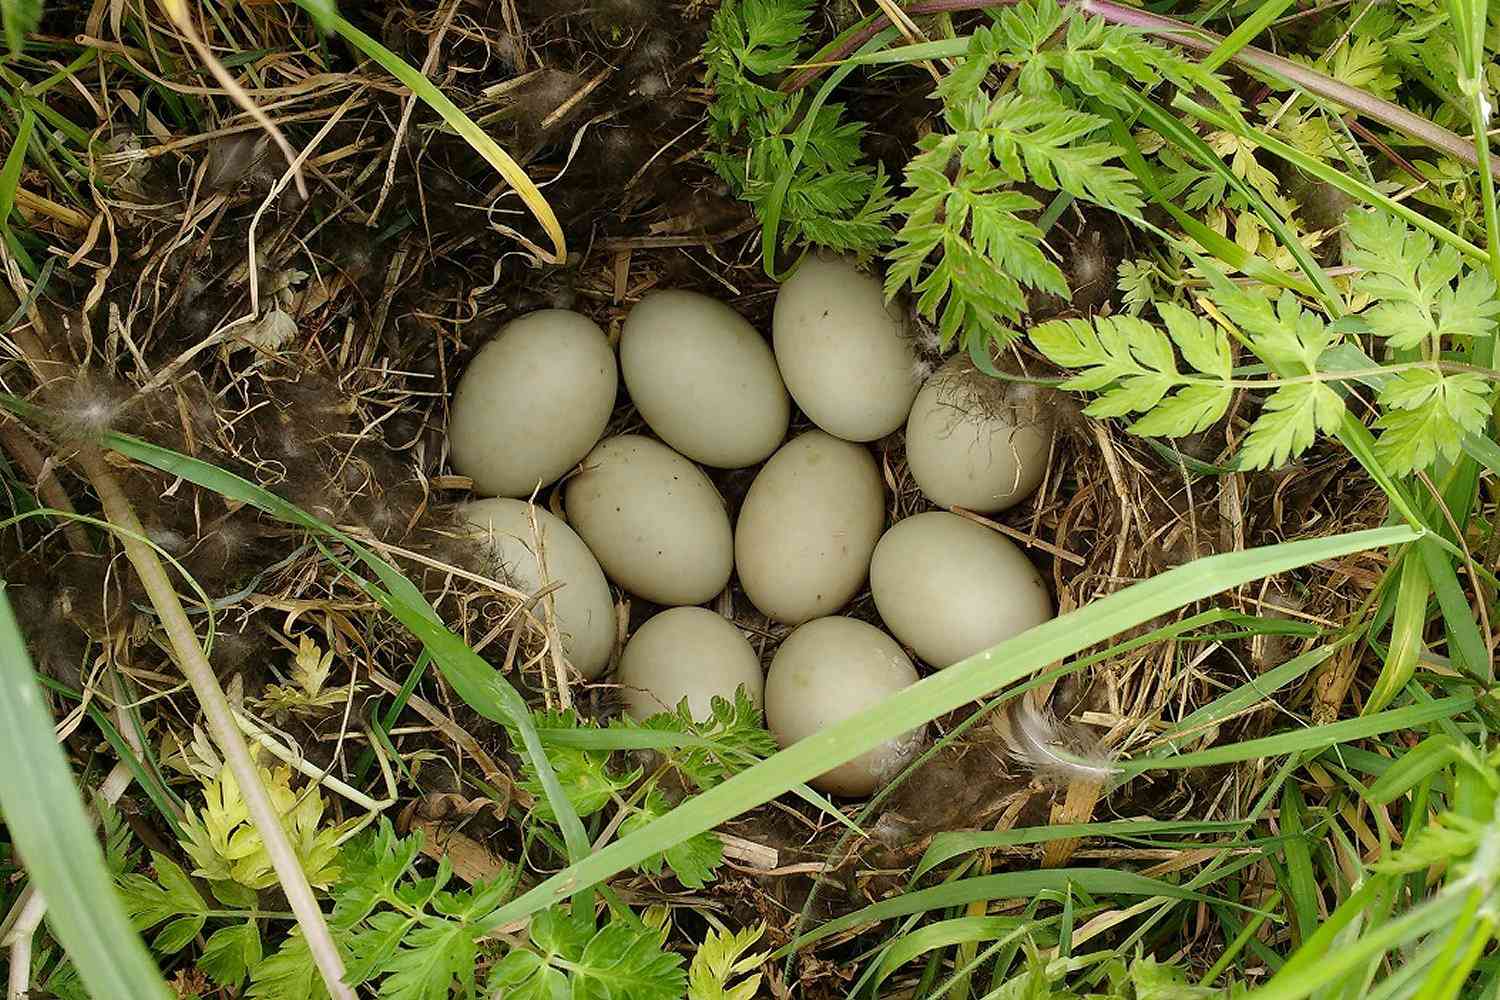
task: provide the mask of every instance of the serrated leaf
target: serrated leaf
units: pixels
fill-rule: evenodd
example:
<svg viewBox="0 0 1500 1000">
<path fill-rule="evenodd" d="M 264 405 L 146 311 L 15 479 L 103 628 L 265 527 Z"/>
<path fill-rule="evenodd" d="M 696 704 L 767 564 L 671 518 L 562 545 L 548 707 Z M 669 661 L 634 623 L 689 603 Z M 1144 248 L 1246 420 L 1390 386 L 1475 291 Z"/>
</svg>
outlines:
<svg viewBox="0 0 1500 1000">
<path fill-rule="evenodd" d="M 489 989 L 503 988 L 502 996 L 558 1000 L 677 1000 L 684 995 L 686 980 L 680 955 L 663 951 L 661 939 L 655 930 L 620 918 L 596 931 L 589 911 L 575 914 L 560 906 L 536 914 L 528 931 L 532 949 L 516 949 L 498 963 L 490 976 Z"/>
<path fill-rule="evenodd" d="M 1400 475 L 1430 466 L 1439 455 L 1451 461 L 1458 457 L 1464 433 L 1481 433 L 1488 422 L 1490 385 L 1481 375 L 1466 373 L 1445 376 L 1427 369 L 1402 371 L 1382 385 L 1378 398 L 1386 409 L 1375 423 L 1381 433 L 1376 441 L 1375 450 L 1383 465 L 1393 473 Z"/>
<path fill-rule="evenodd" d="M 331 1000 L 306 943 L 299 931 L 294 930 L 277 951 L 257 964 L 251 971 L 251 983 L 247 996 L 253 1000 Z"/>
<path fill-rule="evenodd" d="M 1310 447 L 1319 431 L 1330 432 L 1337 427 L 1344 413 L 1344 403 L 1335 391 L 1320 383 L 1298 383 L 1279 387 L 1263 404 L 1262 413 L 1252 425 L 1237 457 L 1237 466 L 1244 469 L 1261 469 L 1281 466 Z"/>
<path fill-rule="evenodd" d="M 1152 410 L 1133 422 L 1127 429 L 1133 434 L 1151 437 L 1179 437 L 1203 431 L 1223 417 L 1234 395 L 1229 387 L 1195 385 L 1183 388 L 1164 399 Z"/>
<path fill-rule="evenodd" d="M 401 947 L 381 967 L 386 976 L 382 981 L 380 995 L 387 1000 L 448 1000 L 453 982 L 472 984 L 476 954 L 476 930 L 458 922 L 443 921 L 417 925 L 406 934 Z M 472 985 L 468 985 L 468 993 L 472 995 Z"/>
<path fill-rule="evenodd" d="M 394 897 L 397 884 L 413 866 L 421 851 L 422 835 L 420 831 L 407 838 L 398 838 L 389 819 L 382 817 L 375 828 L 345 845 L 341 856 L 342 876 L 333 891 L 335 903 L 331 922 L 334 926 L 348 928 L 365 919 L 380 902 Z"/>
<path fill-rule="evenodd" d="M 1189 366 L 1196 371 L 1226 380 L 1231 378 L 1233 358 L 1227 335 L 1221 327 L 1171 302 L 1159 302 L 1157 308 L 1171 337 Z"/>
<path fill-rule="evenodd" d="M 152 946 L 158 953 L 169 955 L 174 954 L 187 946 L 204 926 L 206 919 L 203 915 L 189 915 L 175 918 L 167 922 L 152 939 Z"/>
<path fill-rule="evenodd" d="M 661 748 L 659 752 L 668 766 L 676 770 L 687 782 L 704 791 L 775 752 L 777 745 L 763 724 L 761 711 L 742 686 L 736 689 L 733 701 L 716 696 L 711 699 L 711 711 L 705 719 L 694 719 L 686 703 L 679 704 L 674 712 L 663 712 L 639 722 L 628 717 L 611 722 L 611 728 L 642 729 L 683 733 L 699 739 L 687 746 Z"/>
<path fill-rule="evenodd" d="M 679 881 L 688 888 L 701 888 L 713 879 L 723 860 L 722 842 L 711 831 L 705 831 L 677 843 L 663 852 L 641 863 L 642 870 L 653 875 L 660 874 L 664 865 L 670 868 Z M 671 806 L 659 790 L 653 788 L 635 811 L 621 823 L 620 830 L 622 836 L 641 828 L 670 811 Z"/>
<path fill-rule="evenodd" d="M 262 942 L 255 920 L 246 921 L 220 928 L 208 937 L 196 965 L 218 985 L 238 990 L 252 969 L 262 958 Z"/>
<path fill-rule="evenodd" d="M 360 930 L 353 934 L 349 940 L 350 959 L 346 964 L 346 982 L 353 987 L 369 981 L 384 971 L 407 933 L 416 923 L 416 919 L 400 912 L 386 910 L 370 915 Z"/>
<path fill-rule="evenodd" d="M 638 928 L 623 921 L 614 921 L 602 928 L 588 943 L 581 958 L 573 968 L 573 996 L 582 1000 L 679 1000 L 686 986 L 686 976 L 682 968 L 682 955 L 663 951 L 654 931 Z"/>
<path fill-rule="evenodd" d="M 608 752 L 555 746 L 549 750 L 548 757 L 559 783 L 568 799 L 580 816 L 585 818 L 596 813 L 612 800 L 615 795 L 630 787 L 641 775 L 640 767 L 617 775 L 609 770 L 610 756 Z M 591 725 L 570 710 L 558 713 L 537 713 L 536 724 L 543 728 L 587 728 Z M 522 787 L 534 794 L 538 802 L 533 813 L 538 819 L 551 820 L 552 815 L 534 770 L 528 761 Z"/>
<path fill-rule="evenodd" d="M 153 850 L 151 856 L 155 879 L 136 874 L 128 874 L 120 878 L 118 884 L 127 914 L 136 930 L 146 930 L 164 921 L 185 916 L 196 917 L 200 928 L 208 912 L 208 907 L 183 869 L 168 857 Z"/>
<path fill-rule="evenodd" d="M 767 959 L 768 953 L 747 954 L 764 934 L 765 924 L 734 931 L 710 929 L 692 960 L 688 975 L 688 1000 L 754 1000 L 762 978 L 758 972 L 730 988 L 729 981 L 754 969 Z"/>
</svg>

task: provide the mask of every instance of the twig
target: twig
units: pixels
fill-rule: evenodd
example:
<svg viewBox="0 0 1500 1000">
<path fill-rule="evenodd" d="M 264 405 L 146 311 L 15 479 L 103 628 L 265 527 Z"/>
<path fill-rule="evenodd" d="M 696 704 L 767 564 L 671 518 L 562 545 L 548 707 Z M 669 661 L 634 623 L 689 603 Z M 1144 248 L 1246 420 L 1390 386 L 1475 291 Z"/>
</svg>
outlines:
<svg viewBox="0 0 1500 1000">
<path fill-rule="evenodd" d="M 239 786 L 251 818 L 265 846 L 275 872 L 329 992 L 337 1000 L 355 1000 L 355 993 L 343 983 L 344 965 L 318 903 L 274 805 L 259 778 L 253 758 L 235 720 L 229 704 L 177 594 L 156 552 L 142 540 L 147 533 L 97 445 L 82 446 L 77 460 L 93 484 L 109 521 L 123 529 L 118 538 L 161 622 L 179 666 L 199 701 L 209 728 Z"/>
</svg>

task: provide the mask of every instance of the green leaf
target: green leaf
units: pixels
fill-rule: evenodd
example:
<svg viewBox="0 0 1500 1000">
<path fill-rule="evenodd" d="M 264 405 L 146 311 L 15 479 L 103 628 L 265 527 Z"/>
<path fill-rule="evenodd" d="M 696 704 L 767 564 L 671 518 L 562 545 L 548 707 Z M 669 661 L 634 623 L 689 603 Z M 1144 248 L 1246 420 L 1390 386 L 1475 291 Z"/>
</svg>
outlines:
<svg viewBox="0 0 1500 1000">
<path fill-rule="evenodd" d="M 1362 270 L 1353 288 L 1377 301 L 1361 315 L 1377 335 L 1385 336 L 1396 349 L 1412 349 L 1425 344 L 1440 344 L 1444 338 L 1482 336 L 1492 333 L 1500 307 L 1493 278 L 1487 272 L 1475 270 L 1460 277 L 1462 262 L 1459 251 L 1449 244 L 1437 248 L 1428 233 L 1412 231 L 1403 221 L 1383 211 L 1350 211 L 1345 226 L 1352 247 L 1345 262 Z"/>
<path fill-rule="evenodd" d="M 307 945 L 299 930 L 294 930 L 277 951 L 257 964 L 251 971 L 251 984 L 246 996 L 253 1000 L 331 1000 Z"/>
<path fill-rule="evenodd" d="M 1401 371 L 1382 384 L 1377 396 L 1386 410 L 1375 423 L 1381 433 L 1376 442 L 1376 453 L 1392 473 L 1402 475 L 1431 466 L 1439 456 L 1453 462 L 1461 452 L 1464 434 L 1480 434 L 1488 424 L 1490 385 L 1483 376 L 1474 373 L 1444 374 L 1427 369 Z"/>
<path fill-rule="evenodd" d="M 495 966 L 488 985 L 492 991 L 504 987 L 503 995 L 552 999 L 570 997 L 584 1000 L 679 1000 L 687 986 L 680 955 L 663 951 L 659 932 L 634 920 L 617 919 L 596 932 L 591 913 L 553 907 L 535 915 L 528 930 L 532 950 L 517 949 Z"/>
<path fill-rule="evenodd" d="M 471 993 L 476 954 L 476 929 L 457 922 L 441 921 L 418 925 L 406 934 L 401 948 L 382 966 L 386 976 L 381 985 L 380 996 L 389 1000 L 448 1000 L 453 981 L 467 982 Z"/>
<path fill-rule="evenodd" d="M 702 720 L 694 719 L 685 700 L 672 712 L 663 712 L 639 722 L 627 716 L 611 721 L 611 731 L 642 731 L 683 734 L 693 739 L 677 746 L 662 745 L 657 748 L 666 763 L 677 771 L 687 782 L 701 790 L 706 790 L 775 752 L 776 742 L 763 724 L 761 710 L 741 686 L 736 690 L 733 701 L 717 696 L 712 697 L 710 714 Z"/>
<path fill-rule="evenodd" d="M 625 1000 L 679 1000 L 686 986 L 686 976 L 682 968 L 683 957 L 675 953 L 663 951 L 658 933 L 648 928 L 639 928 L 622 920 L 616 920 L 605 926 L 589 941 L 581 957 L 572 969 L 575 998 L 579 1000 Z"/>
<path fill-rule="evenodd" d="M 556 745 L 548 756 L 563 792 L 580 817 L 587 817 L 596 813 L 641 777 L 641 768 L 636 768 L 622 774 L 612 774 L 608 768 L 610 753 Z M 591 728 L 591 724 L 579 719 L 574 712 L 568 710 L 560 713 L 536 713 L 536 724 L 554 729 Z M 541 782 L 527 762 L 526 776 L 520 785 L 538 797 L 532 814 L 543 820 L 551 820 L 554 814 L 541 793 Z"/>
<path fill-rule="evenodd" d="M 422 838 L 420 831 L 407 838 L 398 838 L 389 819 L 383 816 L 375 828 L 346 844 L 340 855 L 342 874 L 332 891 L 335 902 L 330 924 L 338 928 L 350 928 L 366 918 L 379 903 L 395 898 L 397 884 L 411 869 L 421 852 Z"/>
<path fill-rule="evenodd" d="M 156 878 L 150 878 L 137 874 L 124 875 L 119 881 L 120 894 L 132 924 L 139 930 L 144 930 L 170 919 L 192 915 L 197 916 L 200 928 L 208 912 L 208 907 L 183 869 L 168 857 L 153 850 L 151 856 Z"/>
<path fill-rule="evenodd" d="M 1444 812 L 1412 836 L 1404 846 L 1389 854 L 1374 865 L 1375 870 L 1387 874 L 1404 874 L 1423 870 L 1437 864 L 1454 864 L 1474 854 L 1484 840 L 1487 830 L 1484 824 L 1452 812 Z"/>
<path fill-rule="evenodd" d="M 747 954 L 763 935 L 766 927 L 762 924 L 742 928 L 738 931 L 710 929 L 692 959 L 688 974 L 688 1000 L 754 1000 L 763 977 L 759 973 L 747 977 L 731 988 L 729 981 L 756 968 L 767 958 L 767 952 Z"/>
<path fill-rule="evenodd" d="M 1320 383 L 1299 383 L 1278 388 L 1263 404 L 1262 413 L 1251 426 L 1236 460 L 1237 467 L 1248 470 L 1279 467 L 1311 446 L 1318 431 L 1331 432 L 1338 428 L 1344 412 L 1344 402 L 1334 390 Z"/>
<path fill-rule="evenodd" d="M 640 867 L 649 874 L 660 874 L 664 865 L 669 866 L 679 881 L 688 888 L 701 888 L 713 879 L 723 860 L 722 843 L 712 832 L 705 831 L 667 848 L 664 852 L 642 862 Z M 621 823 L 620 832 L 622 836 L 641 828 L 670 811 L 670 806 L 665 797 L 654 787 L 635 811 Z"/>
<path fill-rule="evenodd" d="M 174 954 L 187 946 L 204 926 L 206 918 L 200 915 L 194 915 L 174 918 L 161 927 L 151 942 L 153 949 L 164 955 Z"/>
<path fill-rule="evenodd" d="M 1232 390 L 1226 387 L 1195 385 L 1184 388 L 1165 398 L 1151 411 L 1135 421 L 1127 428 L 1131 434 L 1154 437 L 1179 437 L 1205 430 L 1223 417 L 1232 399 Z"/>
<path fill-rule="evenodd" d="M 230 925 L 216 930 L 207 940 L 197 962 L 198 967 L 220 986 L 237 989 L 243 984 L 251 969 L 262 960 L 262 944 L 256 921 L 249 920 L 243 923 Z"/>
</svg>

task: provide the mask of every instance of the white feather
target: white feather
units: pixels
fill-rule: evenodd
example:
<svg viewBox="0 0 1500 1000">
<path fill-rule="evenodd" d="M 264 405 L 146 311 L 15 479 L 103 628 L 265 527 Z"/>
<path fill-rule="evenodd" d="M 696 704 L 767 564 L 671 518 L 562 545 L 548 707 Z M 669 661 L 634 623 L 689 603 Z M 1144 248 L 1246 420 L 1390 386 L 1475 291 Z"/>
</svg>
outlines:
<svg viewBox="0 0 1500 1000">
<path fill-rule="evenodd" d="M 1076 782 L 1109 786 L 1119 777 L 1120 769 L 1094 739 L 1078 728 L 1061 723 L 1050 711 L 1036 707 L 1026 696 L 1007 703 L 1000 727 L 1012 756 L 1042 779 L 1064 786 Z"/>
</svg>

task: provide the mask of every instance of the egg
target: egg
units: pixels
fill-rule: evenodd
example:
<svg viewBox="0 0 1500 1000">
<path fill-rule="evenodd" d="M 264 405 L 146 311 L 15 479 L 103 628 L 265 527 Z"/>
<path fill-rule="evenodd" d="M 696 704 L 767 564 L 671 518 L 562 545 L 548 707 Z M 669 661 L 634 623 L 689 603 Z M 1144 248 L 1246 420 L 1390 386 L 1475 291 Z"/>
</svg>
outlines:
<svg viewBox="0 0 1500 1000">
<path fill-rule="evenodd" d="M 860 442 L 878 439 L 900 428 L 921 385 L 914 370 L 917 364 L 904 313 L 896 304 L 886 304 L 880 280 L 858 270 L 850 258 L 808 256 L 779 290 L 774 308 L 773 337 L 775 355 L 787 387 L 799 408 L 821 429 L 843 439 Z"/>
<path fill-rule="evenodd" d="M 626 713 L 639 720 L 666 711 L 674 711 L 685 697 L 694 719 L 711 717 L 713 696 L 733 702 L 738 688 L 743 687 L 756 706 L 762 705 L 764 684 L 759 656 L 739 629 L 719 614 L 700 607 L 677 607 L 660 612 L 641 625 L 625 646 L 616 674 Z"/>
<path fill-rule="evenodd" d="M 907 517 L 887 531 L 876 546 L 870 570 L 870 586 L 877 610 L 890 632 L 935 668 L 949 666 L 1054 617 L 1051 597 L 1039 572 L 1021 550 L 997 532 L 953 513 L 934 511 Z"/>
<path fill-rule="evenodd" d="M 466 505 L 461 512 L 480 544 L 484 545 L 494 576 L 521 590 L 533 593 L 543 587 L 541 562 L 545 562 L 547 581 L 563 583 L 552 594 L 554 613 L 564 652 L 570 663 L 587 679 L 597 678 L 607 666 L 615 639 L 615 616 L 611 592 L 600 566 L 583 541 L 566 523 L 546 510 L 516 499 L 498 498 L 475 501 Z M 534 514 L 542 542 L 542 559 L 538 561 L 529 514 Z"/>
<path fill-rule="evenodd" d="M 1053 420 L 1031 386 L 1006 382 L 978 372 L 966 356 L 949 361 L 923 385 L 910 411 L 905 436 L 907 465 L 915 482 L 928 499 L 941 506 L 959 506 L 979 512 L 996 512 L 1009 508 L 1035 491 L 1045 475 L 1054 429 Z"/>
<path fill-rule="evenodd" d="M 826 617 L 810 621 L 793 631 L 783 642 L 772 661 L 764 687 L 767 725 L 783 749 L 884 700 L 919 680 L 915 668 L 897 643 L 874 626 L 846 617 Z M 827 772 L 810 782 L 814 788 L 839 796 L 866 796 L 896 775 L 922 747 L 923 731 L 919 729 L 891 740 Z"/>
<path fill-rule="evenodd" d="M 866 577 L 872 553 L 885 520 L 885 499 L 881 475 L 868 449 L 816 430 L 803 433 L 777 451 L 754 478 L 742 504 L 736 531 L 735 562 L 741 586 L 755 607 L 772 619 L 794 625 L 838 610 L 858 592 Z"/>
<path fill-rule="evenodd" d="M 452 404 L 448 433 L 453 469 L 473 480 L 476 492 L 494 496 L 529 497 L 533 491 L 556 481 L 583 458 L 602 436 L 614 406 L 618 380 L 615 357 L 602 330 L 587 317 L 565 310 L 541 310 L 512 321 L 479 350 L 460 379 Z"/>
<path fill-rule="evenodd" d="M 732 571 L 734 551 L 731 527 L 723 502 L 711 481 L 697 466 L 659 442 L 639 435 L 618 435 L 602 442 L 584 459 L 581 472 L 569 480 L 565 492 L 566 515 L 611 579 L 633 595 L 664 605 L 692 605 L 710 600 L 724 588 Z"/>
<path fill-rule="evenodd" d="M 695 292 L 670 290 L 647 295 L 630 312 L 621 330 L 620 369 L 630 396 L 644 420 L 665 443 L 692 460 L 717 468 L 745 468 L 765 460 L 785 438 L 790 415 L 790 401 L 768 343 L 753 327 L 729 306 Z"/>
</svg>

